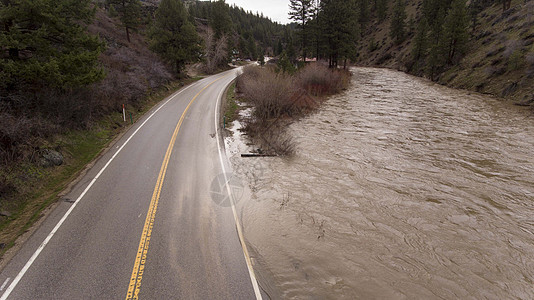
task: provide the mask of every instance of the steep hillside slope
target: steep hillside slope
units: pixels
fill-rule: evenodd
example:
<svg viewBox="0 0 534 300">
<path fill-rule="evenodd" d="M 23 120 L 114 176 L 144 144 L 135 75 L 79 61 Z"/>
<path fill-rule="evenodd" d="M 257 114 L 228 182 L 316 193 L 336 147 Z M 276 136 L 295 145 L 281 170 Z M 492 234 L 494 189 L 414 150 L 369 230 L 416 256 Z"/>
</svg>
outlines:
<svg viewBox="0 0 534 300">
<path fill-rule="evenodd" d="M 478 24 L 473 30 L 471 23 L 469 29 L 469 38 L 466 55 L 454 66 L 449 66 L 435 76 L 433 80 L 452 87 L 466 89 L 489 94 L 513 100 L 516 104 L 527 105 L 534 103 L 534 1 L 513 0 L 509 9 L 503 12 L 502 6 L 500 2 L 486 8 L 477 14 Z M 393 2 L 389 4 L 388 17 L 380 23 L 377 18 L 373 17 L 359 43 L 359 56 L 356 64 L 368 66 L 378 66 L 398 69 L 410 73 L 421 76 L 428 76 L 422 69 L 415 70 L 412 51 L 415 40 L 418 22 L 421 18 L 423 6 L 423 0 L 407 0 L 406 9 L 406 23 L 407 39 L 402 43 L 396 46 L 390 35 L 390 28 Z"/>
</svg>

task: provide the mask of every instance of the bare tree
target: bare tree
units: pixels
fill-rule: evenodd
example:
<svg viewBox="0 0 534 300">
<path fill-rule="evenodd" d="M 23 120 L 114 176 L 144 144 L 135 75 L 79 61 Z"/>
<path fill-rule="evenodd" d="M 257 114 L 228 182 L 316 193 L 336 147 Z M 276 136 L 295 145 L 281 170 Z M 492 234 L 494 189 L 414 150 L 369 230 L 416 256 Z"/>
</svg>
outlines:
<svg viewBox="0 0 534 300">
<path fill-rule="evenodd" d="M 228 53 L 228 38 L 226 34 L 222 34 L 220 38 L 217 40 L 215 32 L 211 27 L 207 27 L 203 35 L 204 40 L 205 44 L 205 71 L 209 74 L 215 72 L 217 68 L 226 62 Z"/>
</svg>

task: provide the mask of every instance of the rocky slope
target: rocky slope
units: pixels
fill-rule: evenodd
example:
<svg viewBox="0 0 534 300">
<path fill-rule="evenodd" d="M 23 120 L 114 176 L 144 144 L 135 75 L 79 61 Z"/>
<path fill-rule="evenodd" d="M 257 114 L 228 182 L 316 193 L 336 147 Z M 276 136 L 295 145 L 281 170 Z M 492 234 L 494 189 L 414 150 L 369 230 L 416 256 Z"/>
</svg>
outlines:
<svg viewBox="0 0 534 300">
<path fill-rule="evenodd" d="M 445 85 L 494 95 L 512 100 L 515 104 L 528 105 L 534 104 L 534 1 L 513 0 L 510 9 L 503 12 L 500 2 L 488 7 L 478 14 L 478 25 L 475 29 L 469 28 L 470 36 L 468 47 L 468 52 L 457 65 L 449 68 L 437 76 L 434 80 Z M 401 45 L 395 45 L 389 35 L 391 15 L 393 3 L 390 3 L 389 17 L 382 22 L 378 22 L 377 18 L 372 18 L 359 43 L 359 55 L 357 65 L 387 67 L 404 71 L 421 76 L 426 75 L 412 71 L 410 67 L 413 62 L 411 53 L 416 32 L 416 25 L 421 15 L 422 5 L 422 0 L 407 0 L 406 11 L 406 20 L 408 37 Z"/>
</svg>

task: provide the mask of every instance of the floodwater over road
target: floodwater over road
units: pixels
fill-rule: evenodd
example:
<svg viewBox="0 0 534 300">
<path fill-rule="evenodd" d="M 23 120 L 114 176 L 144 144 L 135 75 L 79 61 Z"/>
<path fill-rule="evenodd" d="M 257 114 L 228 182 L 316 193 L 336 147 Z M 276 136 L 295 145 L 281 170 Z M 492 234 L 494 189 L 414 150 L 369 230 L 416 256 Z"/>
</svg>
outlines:
<svg viewBox="0 0 534 300">
<path fill-rule="evenodd" d="M 351 87 L 341 95 L 330 98 L 318 112 L 292 125 L 289 130 L 298 143 L 296 156 L 290 160 L 275 158 L 231 158 L 234 167 L 247 177 L 251 190 L 250 198 L 240 202 L 244 233 L 252 253 L 262 287 L 275 299 L 489 299 L 534 299 L 534 118 L 530 111 L 484 96 L 451 89 L 392 70 L 367 68 L 355 68 Z"/>
</svg>

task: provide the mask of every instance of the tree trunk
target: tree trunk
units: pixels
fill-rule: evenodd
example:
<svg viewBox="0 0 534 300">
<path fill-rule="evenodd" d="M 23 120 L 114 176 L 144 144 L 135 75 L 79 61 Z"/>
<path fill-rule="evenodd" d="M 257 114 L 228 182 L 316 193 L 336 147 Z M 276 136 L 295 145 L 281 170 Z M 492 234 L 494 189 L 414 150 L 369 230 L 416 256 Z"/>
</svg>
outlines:
<svg viewBox="0 0 534 300">
<path fill-rule="evenodd" d="M 511 5 L 511 0 L 503 0 L 503 14 L 506 10 L 510 9 Z"/>
<path fill-rule="evenodd" d="M 317 36 L 316 45 L 316 60 L 319 61 L 319 39 Z"/>
<path fill-rule="evenodd" d="M 131 43 L 129 29 L 130 28 L 126 26 L 125 29 L 126 27 L 126 31 L 127 39 L 128 43 Z"/>
</svg>

